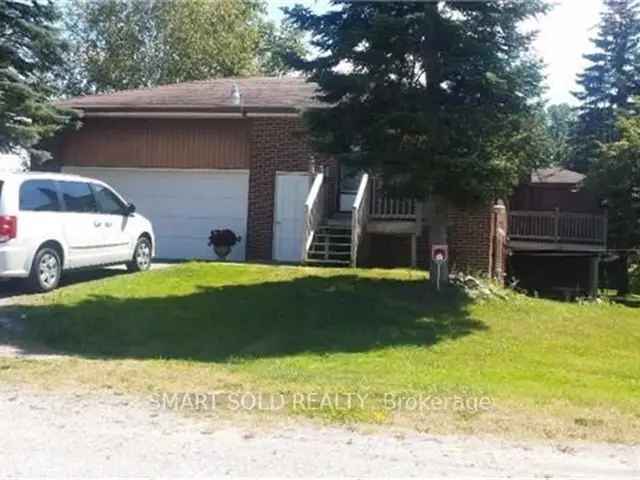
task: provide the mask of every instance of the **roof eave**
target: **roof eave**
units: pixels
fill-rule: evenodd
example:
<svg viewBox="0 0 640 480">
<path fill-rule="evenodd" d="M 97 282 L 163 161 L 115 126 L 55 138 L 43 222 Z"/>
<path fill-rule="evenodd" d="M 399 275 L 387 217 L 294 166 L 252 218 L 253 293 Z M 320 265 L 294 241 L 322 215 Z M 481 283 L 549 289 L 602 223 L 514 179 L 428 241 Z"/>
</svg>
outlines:
<svg viewBox="0 0 640 480">
<path fill-rule="evenodd" d="M 155 105 L 138 106 L 124 105 L 84 105 L 62 104 L 65 108 L 70 108 L 77 112 L 80 117 L 110 117 L 155 118 L 201 118 L 224 117 L 267 116 L 300 116 L 305 110 L 323 108 L 319 106 L 313 106 L 302 108 L 297 108 L 286 106 L 213 106 Z"/>
</svg>

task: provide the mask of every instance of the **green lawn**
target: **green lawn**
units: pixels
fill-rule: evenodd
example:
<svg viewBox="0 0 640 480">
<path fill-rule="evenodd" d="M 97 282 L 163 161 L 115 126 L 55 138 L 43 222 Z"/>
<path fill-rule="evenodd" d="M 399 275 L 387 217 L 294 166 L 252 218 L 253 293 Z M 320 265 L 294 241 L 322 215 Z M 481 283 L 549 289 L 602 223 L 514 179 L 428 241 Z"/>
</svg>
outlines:
<svg viewBox="0 0 640 480">
<path fill-rule="evenodd" d="M 510 294 L 508 298 L 474 303 L 456 290 L 439 295 L 428 288 L 423 274 L 410 271 L 327 269 L 189 263 L 164 271 L 117 277 L 80 284 L 26 302 L 18 310 L 26 316 L 28 339 L 75 355 L 75 359 L 48 361 L 0 360 L 0 381 L 40 383 L 50 388 L 88 386 L 137 392 L 244 391 L 292 394 L 318 392 L 368 395 L 366 404 L 336 410 L 335 405 L 291 411 L 330 420 L 406 424 L 422 430 L 480 432 L 629 441 L 640 438 L 640 309 L 614 304 L 569 304 Z M 447 398 L 459 395 L 468 398 L 490 397 L 492 408 L 480 412 L 391 410 L 385 402 L 389 395 L 411 397 L 421 394 Z"/>
</svg>

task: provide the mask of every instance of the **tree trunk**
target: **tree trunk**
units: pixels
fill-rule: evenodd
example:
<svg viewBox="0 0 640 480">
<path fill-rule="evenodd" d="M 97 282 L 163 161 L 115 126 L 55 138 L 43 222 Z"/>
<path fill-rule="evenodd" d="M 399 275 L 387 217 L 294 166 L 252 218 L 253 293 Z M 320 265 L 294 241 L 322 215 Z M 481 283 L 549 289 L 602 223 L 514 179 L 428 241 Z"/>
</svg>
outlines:
<svg viewBox="0 0 640 480">
<path fill-rule="evenodd" d="M 440 14 L 437 2 L 425 2 L 424 9 L 424 39 L 422 45 L 422 59 L 425 73 L 426 89 L 423 108 L 425 112 L 430 112 L 433 122 L 430 129 L 433 138 L 440 138 L 439 129 L 442 128 L 438 118 L 439 97 L 443 74 L 442 67 L 438 54 L 437 48 L 440 31 L 439 25 L 440 21 Z M 447 204 L 443 199 L 432 197 L 432 209 L 429 227 L 429 239 L 430 245 L 447 245 Z M 448 262 L 436 262 L 432 259 L 430 265 L 430 278 L 433 285 L 439 284 L 441 286 L 448 284 Z M 432 145 L 433 156 L 436 148 Z"/>
</svg>

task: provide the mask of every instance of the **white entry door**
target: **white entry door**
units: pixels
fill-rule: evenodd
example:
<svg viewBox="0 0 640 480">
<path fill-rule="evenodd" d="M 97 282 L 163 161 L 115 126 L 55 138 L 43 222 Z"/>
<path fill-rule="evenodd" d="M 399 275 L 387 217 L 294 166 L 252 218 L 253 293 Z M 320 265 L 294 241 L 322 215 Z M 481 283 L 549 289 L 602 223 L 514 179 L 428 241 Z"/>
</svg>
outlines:
<svg viewBox="0 0 640 480">
<path fill-rule="evenodd" d="M 304 205 L 311 186 L 311 176 L 307 173 L 277 173 L 276 177 L 275 194 L 274 237 L 273 256 L 276 261 L 287 262 L 301 262 L 304 228 Z"/>
</svg>

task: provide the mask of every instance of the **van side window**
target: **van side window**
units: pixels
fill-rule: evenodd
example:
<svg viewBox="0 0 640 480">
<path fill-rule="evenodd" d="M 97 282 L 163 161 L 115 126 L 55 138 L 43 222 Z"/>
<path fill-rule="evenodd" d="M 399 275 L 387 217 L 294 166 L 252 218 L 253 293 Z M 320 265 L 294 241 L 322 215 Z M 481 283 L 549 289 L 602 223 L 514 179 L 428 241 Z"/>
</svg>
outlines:
<svg viewBox="0 0 640 480">
<path fill-rule="evenodd" d="M 51 180 L 29 180 L 22 183 L 20 188 L 19 203 L 19 207 L 21 211 L 51 211 L 55 212 L 61 210 L 58 194 L 55 182 Z"/>
<path fill-rule="evenodd" d="M 96 184 L 91 184 L 95 195 L 100 213 L 116 215 L 123 215 L 125 211 L 126 206 L 111 190 L 104 186 Z"/>
<path fill-rule="evenodd" d="M 98 211 L 96 201 L 93 193 L 88 183 L 67 181 L 59 182 L 62 195 L 67 212 L 82 213 L 95 213 Z"/>
</svg>

